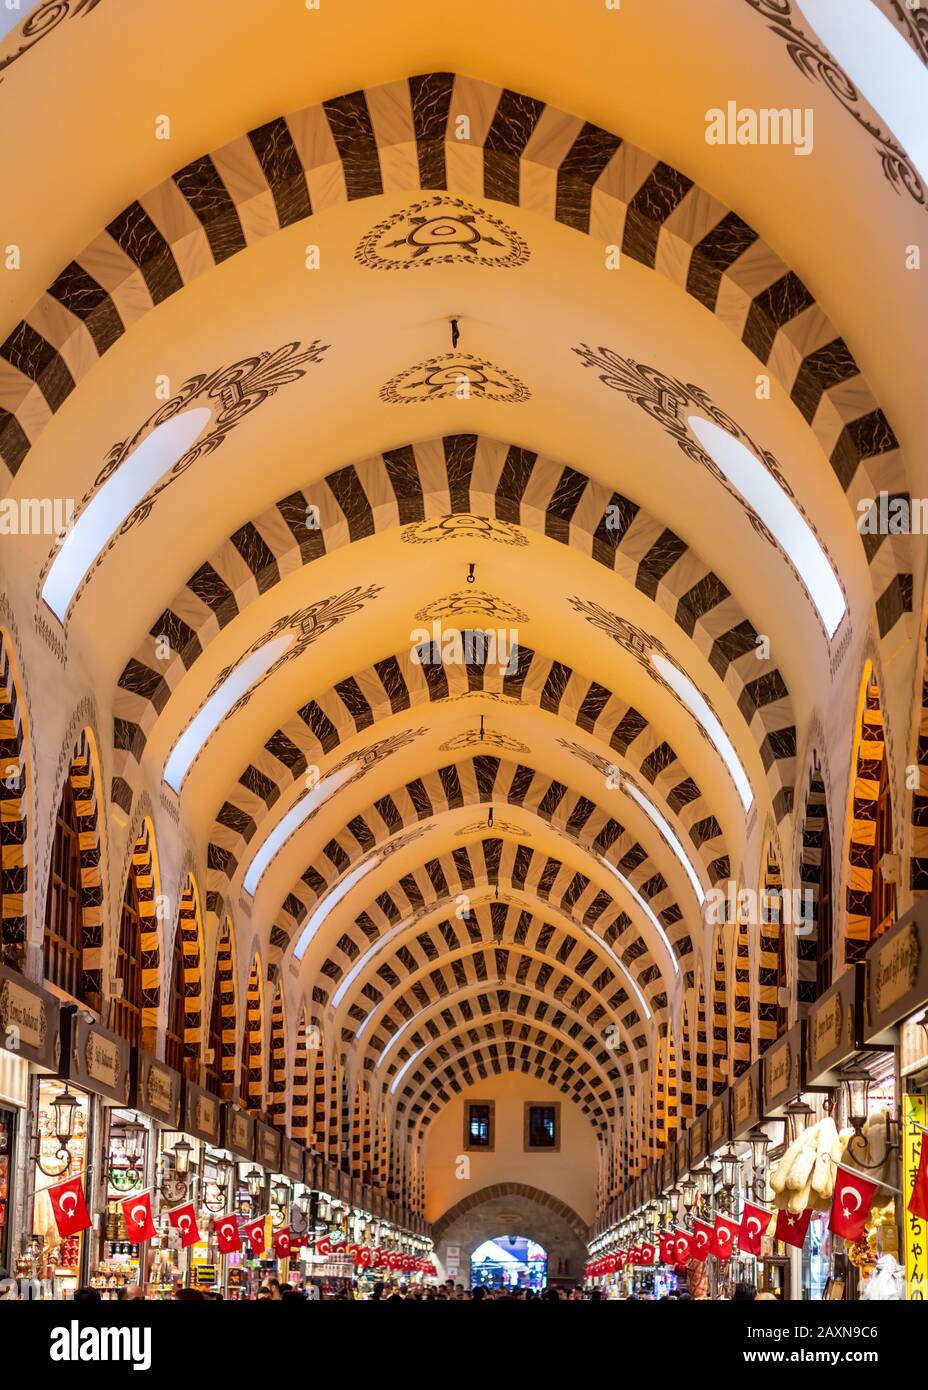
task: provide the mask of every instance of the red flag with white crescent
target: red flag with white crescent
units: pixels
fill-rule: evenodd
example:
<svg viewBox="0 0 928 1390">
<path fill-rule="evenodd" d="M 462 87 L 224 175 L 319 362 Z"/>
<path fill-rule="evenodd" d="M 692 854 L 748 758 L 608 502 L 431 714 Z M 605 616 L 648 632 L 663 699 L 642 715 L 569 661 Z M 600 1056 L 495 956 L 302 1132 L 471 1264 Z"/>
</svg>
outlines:
<svg viewBox="0 0 928 1390">
<path fill-rule="evenodd" d="M 235 1253 L 242 1250 L 238 1219 L 234 1212 L 217 1218 L 214 1223 L 218 1249 L 221 1254 Z"/>
<path fill-rule="evenodd" d="M 868 1180 L 858 1173 L 837 1165 L 832 1207 L 829 1222 L 829 1229 L 835 1234 L 851 1242 L 856 1242 L 862 1238 L 868 1215 L 877 1190 L 877 1183 Z"/>
<path fill-rule="evenodd" d="M 674 1263 L 680 1266 L 685 1266 L 691 1258 L 693 1239 L 689 1233 L 678 1230 L 675 1234 L 674 1241 Z"/>
<path fill-rule="evenodd" d="M 150 1239 L 156 1235 L 156 1229 L 153 1217 L 151 1196 L 151 1192 L 145 1192 L 137 1196 L 128 1198 L 121 1202 L 128 1240 L 136 1244 Z"/>
<path fill-rule="evenodd" d="M 675 1238 L 673 1233 L 665 1233 L 660 1236 L 659 1257 L 661 1262 L 667 1264 L 674 1263 L 674 1248 Z"/>
<path fill-rule="evenodd" d="M 643 1242 L 639 1248 L 639 1263 L 644 1266 L 651 1266 L 655 1261 L 656 1249 L 650 1242 Z"/>
<path fill-rule="evenodd" d="M 699 1220 L 694 1220 L 694 1227 L 692 1253 L 692 1257 L 699 1262 L 704 1262 L 709 1253 L 714 1234 L 714 1228 Z"/>
<path fill-rule="evenodd" d="M 292 1240 L 289 1228 L 282 1228 L 275 1233 L 274 1238 L 274 1248 L 277 1258 L 282 1259 L 289 1259 L 292 1249 Z"/>
<path fill-rule="evenodd" d="M 928 1137 L 923 1133 L 921 1137 L 919 1164 L 910 1199 L 907 1208 L 908 1212 L 920 1220 L 928 1221 Z"/>
<path fill-rule="evenodd" d="M 265 1218 L 261 1216 L 243 1225 L 243 1234 L 248 1241 L 254 1255 L 262 1255 L 265 1250 Z"/>
<path fill-rule="evenodd" d="M 770 1213 L 764 1208 L 745 1201 L 739 1230 L 738 1241 L 739 1249 L 742 1253 L 758 1257 L 761 1253 L 761 1243 L 770 1221 Z"/>
<path fill-rule="evenodd" d="M 200 1238 L 196 1220 L 196 1211 L 192 1202 L 168 1212 L 168 1219 L 171 1226 L 180 1233 L 182 1248 L 198 1243 Z"/>
<path fill-rule="evenodd" d="M 81 1174 L 46 1189 L 52 1207 L 54 1218 L 59 1235 L 65 1237 L 73 1235 L 91 1227 L 91 1221 L 84 1197 Z"/>
<path fill-rule="evenodd" d="M 329 1236 L 325 1235 L 316 1243 L 316 1249 L 317 1253 L 323 1256 L 328 1256 L 331 1252 L 331 1242 Z"/>
<path fill-rule="evenodd" d="M 778 1211 L 775 1235 L 777 1239 L 797 1248 L 802 1248 L 812 1214 L 811 1208 L 807 1208 L 799 1215 L 783 1210 Z"/>
<path fill-rule="evenodd" d="M 734 1242 L 739 1230 L 738 1224 L 723 1217 L 717 1216 L 709 1253 L 724 1261 L 729 1260 L 733 1252 Z"/>
</svg>

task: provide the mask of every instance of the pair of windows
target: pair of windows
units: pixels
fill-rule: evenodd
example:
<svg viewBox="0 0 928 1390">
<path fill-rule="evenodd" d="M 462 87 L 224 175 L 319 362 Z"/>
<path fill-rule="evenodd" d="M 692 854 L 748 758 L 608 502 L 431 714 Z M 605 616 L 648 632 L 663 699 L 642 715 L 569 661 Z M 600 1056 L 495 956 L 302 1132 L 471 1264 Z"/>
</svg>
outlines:
<svg viewBox="0 0 928 1390">
<path fill-rule="evenodd" d="M 525 1102 L 524 1106 L 523 1127 L 523 1151 L 560 1151 L 560 1103 L 535 1103 Z M 474 1101 L 465 1104 L 464 1146 L 466 1151 L 493 1152 L 495 1147 L 495 1103 L 491 1101 Z"/>
</svg>

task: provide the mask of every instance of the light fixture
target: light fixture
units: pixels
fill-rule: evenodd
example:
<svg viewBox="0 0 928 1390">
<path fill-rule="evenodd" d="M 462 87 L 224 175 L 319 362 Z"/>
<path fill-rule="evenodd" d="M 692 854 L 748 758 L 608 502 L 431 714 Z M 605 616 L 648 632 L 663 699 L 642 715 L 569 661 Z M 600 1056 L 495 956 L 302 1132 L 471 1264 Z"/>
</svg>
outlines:
<svg viewBox="0 0 928 1390">
<path fill-rule="evenodd" d="M 723 1188 L 730 1193 L 736 1185 L 740 1162 L 737 1154 L 730 1145 L 720 1156 Z"/>
<path fill-rule="evenodd" d="M 193 1150 L 192 1145 L 183 1137 L 174 1146 L 172 1151 L 175 1171 L 178 1177 L 186 1177 L 190 1170 L 190 1160 Z"/>
<path fill-rule="evenodd" d="M 255 1167 L 254 1167 L 246 1174 L 245 1181 L 249 1195 L 253 1200 L 257 1199 L 263 1190 L 265 1181 L 263 1172 Z"/>
<path fill-rule="evenodd" d="M 694 1204 L 697 1190 L 696 1185 L 690 1178 L 682 1184 L 682 1194 L 684 1206 L 687 1213 L 691 1212 Z"/>
<path fill-rule="evenodd" d="M 746 1137 L 752 1148 L 752 1162 L 755 1173 L 760 1171 L 764 1167 L 767 1149 L 771 1142 L 770 1136 L 758 1126 L 754 1126 Z"/>
<path fill-rule="evenodd" d="M 674 1187 L 668 1195 L 668 1203 L 671 1216 L 675 1216 L 679 1213 L 680 1195 L 680 1190 Z"/>
<path fill-rule="evenodd" d="M 52 1132 L 58 1143 L 59 1147 L 54 1157 L 63 1166 L 50 1171 L 44 1167 L 41 1156 L 41 1133 L 34 1136 L 35 1149 L 34 1160 L 45 1176 L 58 1177 L 71 1169 L 72 1157 L 67 1145 L 73 1136 L 76 1112 L 80 1105 L 79 1099 L 70 1092 L 67 1083 L 64 1088 L 49 1105 L 49 1116 Z"/>
<path fill-rule="evenodd" d="M 288 1205 L 290 1194 L 290 1185 L 286 1181 L 280 1180 L 273 1185 L 273 1194 L 275 1203 L 279 1208 L 283 1208 Z"/>
<path fill-rule="evenodd" d="M 695 1180 L 700 1198 L 705 1198 L 711 1195 L 713 1188 L 713 1174 L 711 1169 L 707 1164 L 703 1163 L 698 1168 L 693 1171 L 692 1176 Z"/>
<path fill-rule="evenodd" d="M 869 1115 L 869 1091 L 871 1080 L 869 1072 L 861 1067 L 847 1069 L 841 1073 L 841 1080 L 845 1093 L 848 1122 L 859 1136 Z"/>
<path fill-rule="evenodd" d="M 788 1128 L 789 1142 L 793 1144 L 808 1127 L 814 1116 L 814 1110 L 805 1102 L 800 1095 L 786 1106 L 786 1115 Z"/>
</svg>

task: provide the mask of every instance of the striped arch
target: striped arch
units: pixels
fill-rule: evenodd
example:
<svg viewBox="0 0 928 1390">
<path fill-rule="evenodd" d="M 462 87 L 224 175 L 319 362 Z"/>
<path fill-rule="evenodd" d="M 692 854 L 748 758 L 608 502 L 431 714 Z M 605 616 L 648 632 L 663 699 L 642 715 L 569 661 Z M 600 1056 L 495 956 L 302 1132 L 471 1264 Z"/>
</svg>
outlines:
<svg viewBox="0 0 928 1390">
<path fill-rule="evenodd" d="M 694 1031 L 694 992 L 691 988 L 681 999 L 680 1012 L 680 1031 L 679 1112 L 681 1124 L 688 1125 L 695 1117 Z"/>
<path fill-rule="evenodd" d="M 130 872 L 134 875 L 141 926 L 141 1036 L 152 1046 L 156 1037 L 161 997 L 160 978 L 159 908 L 161 900 L 160 873 L 153 825 L 149 817 L 144 816 L 133 848 Z"/>
<path fill-rule="evenodd" d="M 615 867 L 642 897 L 661 924 L 683 969 L 691 966 L 693 949 L 683 913 L 662 874 L 643 846 L 614 819 L 582 795 L 524 765 L 483 754 L 421 776 L 395 789 L 352 819 L 346 827 L 329 841 L 292 887 L 276 925 L 290 942 L 292 918 L 299 926 L 347 872 L 380 847 L 388 846 L 398 831 L 422 826 L 442 812 L 500 801 L 526 809 L 599 860 Z M 574 902 L 589 902 L 595 888 L 591 880 L 579 873 L 572 878 Z M 640 937 L 635 951 L 644 965 L 653 966 L 655 957 Z M 602 898 L 598 909 L 600 916 L 609 904 Z M 276 948 L 279 936 L 273 931 L 271 944 Z M 297 914 L 296 901 L 304 906 Z"/>
<path fill-rule="evenodd" d="M 722 1094 L 729 1082 L 728 997 L 727 970 L 723 930 L 721 926 L 716 929 L 714 945 L 712 989 L 712 1094 L 715 1098 Z"/>
<path fill-rule="evenodd" d="M 246 993 L 245 1023 L 242 1042 L 239 1094 L 243 1107 L 254 1113 L 262 1112 L 264 1107 L 264 988 L 259 957 L 255 956 L 251 964 Z"/>
<path fill-rule="evenodd" d="M 914 899 L 921 897 L 928 889 L 928 660 L 923 667 L 914 757 L 919 773 L 918 787 L 913 791 L 911 811 L 912 835 L 910 859 L 909 884 Z M 925 661 L 925 648 L 928 644 L 928 633 L 921 654 Z"/>
<path fill-rule="evenodd" d="M 548 1082 L 576 1104 L 587 1117 L 595 1121 L 601 1132 L 608 1133 L 609 1123 L 594 1092 L 583 1081 L 568 1077 L 570 1067 L 561 1060 L 524 1045 L 520 1051 L 515 1040 L 508 1039 L 498 1044 L 485 1044 L 445 1063 L 437 1076 L 430 1081 L 420 1097 L 417 1107 L 419 1113 L 413 1117 L 419 1130 L 424 1130 L 456 1094 L 493 1074 L 500 1075 L 518 1071 Z"/>
<path fill-rule="evenodd" d="M 431 702 L 469 698 L 475 691 L 486 691 L 511 703 L 531 704 L 565 718 L 602 742 L 602 754 L 564 738 L 561 744 L 579 760 L 604 773 L 613 764 L 668 807 L 668 816 L 679 828 L 681 843 L 691 843 L 711 884 L 729 878 L 730 860 L 721 829 L 702 792 L 680 762 L 673 748 L 650 728 L 643 716 L 601 685 L 524 645 L 519 647 L 519 670 L 512 676 L 504 676 L 498 665 L 420 664 L 413 661 L 408 649 L 353 675 L 308 704 L 269 737 L 258 757 L 244 769 L 219 811 L 210 835 L 208 899 L 211 909 L 226 892 L 266 816 L 290 787 L 303 779 L 309 766 L 320 766 L 335 749 L 390 715 Z"/>
<path fill-rule="evenodd" d="M 235 955 L 231 919 L 225 918 L 220 928 L 216 956 L 213 989 L 218 996 L 219 1004 L 220 1034 L 218 1038 L 212 1037 L 209 1045 L 214 1048 L 219 1047 L 218 1068 L 222 1098 L 231 1099 L 234 1093 L 236 1079 L 235 1074 L 237 1018 L 235 975 Z"/>
<path fill-rule="evenodd" d="M 308 1036 L 305 1009 L 301 1009 L 297 1026 L 293 1060 L 291 1094 L 290 1134 L 307 1148 L 310 1143 L 311 1130 L 310 1107 L 311 1102 L 310 1083 L 310 1069 L 311 1059 L 307 1043 Z"/>
<path fill-rule="evenodd" d="M 340 1105 L 341 1097 L 340 1074 L 341 1069 L 336 1058 L 333 1057 L 329 1077 L 328 1126 L 326 1149 L 327 1157 L 329 1162 L 337 1162 L 340 1153 L 341 1133 Z"/>
<path fill-rule="evenodd" d="M 864 698 L 854 758 L 854 777 L 852 793 L 852 820 L 848 855 L 847 924 L 845 959 L 848 964 L 862 960 L 872 939 L 887 929 L 892 921 L 884 920 L 872 931 L 872 905 L 876 867 L 877 806 L 886 753 L 880 690 L 873 669 L 868 667 L 864 680 Z"/>
<path fill-rule="evenodd" d="M 781 1025 L 780 988 L 786 987 L 783 935 L 786 930 L 783 919 L 783 890 L 782 875 L 776 851 L 772 843 L 768 843 L 763 859 L 763 881 L 760 896 L 759 948 L 758 952 L 757 1033 L 759 1053 L 763 1054 L 784 1029 Z"/>
<path fill-rule="evenodd" d="M 184 1058 L 198 1061 L 201 1055 L 203 1036 L 203 998 L 202 955 L 203 927 L 199 891 L 193 875 L 188 872 L 181 895 L 177 929 L 181 935 L 184 970 L 183 990 L 184 1000 Z"/>
<path fill-rule="evenodd" d="M 269 1062 L 266 1096 L 266 1110 L 271 1123 L 281 1129 L 285 1129 L 287 1114 L 287 1056 L 285 1011 L 282 987 L 278 982 L 273 998 L 270 1021 Z"/>
<path fill-rule="evenodd" d="M 707 1010 L 703 980 L 701 974 L 697 985 L 696 998 L 695 1068 L 695 1088 L 694 1095 L 695 1113 L 698 1115 L 708 1108 L 710 1096 L 709 1054 Z"/>
<path fill-rule="evenodd" d="M 802 893 L 810 899 L 812 922 L 811 929 L 796 937 L 797 1001 L 801 1012 L 817 998 L 817 969 L 820 905 L 823 886 L 830 893 L 832 885 L 822 885 L 823 855 L 826 839 L 830 834 L 827 810 L 826 786 L 818 754 L 813 750 L 802 827 L 799 874 Z"/>
<path fill-rule="evenodd" d="M 739 1076 L 750 1066 L 752 1059 L 752 1011 L 749 928 L 747 922 L 739 920 L 736 930 L 736 948 L 735 952 L 733 1014 L 734 1012 L 732 1078 Z"/>
<path fill-rule="evenodd" d="M 103 878 L 101 826 L 98 772 L 99 762 L 91 731 L 85 727 L 78 737 L 67 773 L 73 796 L 78 829 L 80 865 L 82 930 L 81 939 L 82 999 L 99 1009 L 102 1002 L 104 931 Z"/>
<path fill-rule="evenodd" d="M 416 519 L 462 514 L 494 517 L 570 546 L 617 573 L 666 612 L 703 654 L 729 690 L 758 745 L 778 820 L 791 811 L 796 728 L 791 699 L 781 673 L 768 659 L 758 662 L 757 633 L 729 591 L 699 556 L 638 505 L 567 466 L 515 446 L 472 435 L 459 435 L 408 446 L 343 469 L 290 495 L 240 529 L 200 567 L 160 617 L 119 678 L 114 708 L 116 724 L 113 798 L 129 811 L 146 742 L 172 693 L 221 627 L 293 570 L 363 537 L 390 531 Z M 163 632 L 171 633 L 171 658 L 159 660 L 156 643 Z M 319 509 L 320 528 L 307 531 L 305 520 L 309 506 Z M 622 527 L 606 524 L 618 513 Z M 571 509 L 564 514 L 568 489 Z"/>
<path fill-rule="evenodd" d="M 0 921 L 0 962 L 21 971 L 25 966 L 27 943 L 27 908 L 31 851 L 29 820 L 31 761 L 24 703 L 11 638 L 4 629 L 0 629 L 0 903 L 2 910 Z"/>
<path fill-rule="evenodd" d="M 908 494 L 897 441 L 847 346 L 806 287 L 744 221 L 678 171 L 617 136 L 515 91 L 449 73 L 431 73 L 346 95 L 268 122 L 218 150 L 197 158 L 122 211 L 62 272 L 0 347 L 0 455 L 10 476 L 19 470 L 31 446 L 80 381 L 138 318 L 205 272 L 261 239 L 323 210 L 384 192 L 406 188 L 411 195 L 439 190 L 471 197 L 482 181 L 484 199 L 526 207 L 609 245 L 668 278 L 720 319 L 779 382 L 810 427 L 843 487 L 856 520 L 858 498 Z M 867 550 L 882 637 L 911 609 L 910 547 L 902 536 L 873 536 Z M 455 135 L 462 114 L 472 127 L 465 162 Z"/>
<path fill-rule="evenodd" d="M 324 1153 L 326 1149 L 326 1136 L 327 1102 L 328 1098 L 325 1059 L 324 1052 L 320 1042 L 313 1055 L 312 1072 L 311 1125 L 307 1146 L 320 1153 Z"/>
</svg>

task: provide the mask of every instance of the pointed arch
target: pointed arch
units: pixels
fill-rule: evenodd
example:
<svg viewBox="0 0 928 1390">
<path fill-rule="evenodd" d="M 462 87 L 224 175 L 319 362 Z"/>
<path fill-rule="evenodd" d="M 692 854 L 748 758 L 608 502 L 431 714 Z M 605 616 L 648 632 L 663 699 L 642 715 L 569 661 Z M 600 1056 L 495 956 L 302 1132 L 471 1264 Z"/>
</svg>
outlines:
<svg viewBox="0 0 928 1390">
<path fill-rule="evenodd" d="M 159 868 L 154 832 L 150 818 L 146 815 L 142 820 L 133 848 L 122 904 L 114 977 L 122 981 L 121 992 L 111 998 L 109 1027 L 121 1037 L 133 1044 L 155 1052 L 160 995 L 160 950 L 158 928 L 158 913 L 161 901 Z"/>
<path fill-rule="evenodd" d="M 243 1032 L 239 1086 L 239 1095 L 243 1107 L 254 1113 L 262 1113 L 264 1104 L 264 989 L 261 971 L 260 959 L 256 954 L 251 963 L 246 991 L 245 1010 L 245 1024 Z"/>
<path fill-rule="evenodd" d="M 801 1016 L 832 982 L 833 967 L 834 913 L 832 875 L 832 842 L 827 805 L 826 782 L 817 752 L 813 750 L 801 837 L 799 874 L 803 898 L 804 930 L 796 936 L 796 999 Z"/>
<path fill-rule="evenodd" d="M 29 815 L 31 788 L 31 758 L 24 700 L 11 635 L 0 627 L 0 963 L 21 971 L 26 963 L 29 871 L 31 861 Z"/>
<path fill-rule="evenodd" d="M 328 1096 L 325 1057 L 320 1037 L 315 1044 L 312 1069 L 312 1098 L 310 1146 L 321 1153 L 326 1153 L 327 1137 L 327 1104 Z"/>
<path fill-rule="evenodd" d="M 217 944 L 210 1009 L 209 1037 L 207 1059 L 207 1083 L 210 1090 L 224 1099 L 231 1099 L 234 1091 L 235 1076 L 237 1014 L 236 1004 L 234 944 L 231 919 L 226 917 L 220 926 Z"/>
<path fill-rule="evenodd" d="M 168 1061 L 193 1079 L 197 1077 L 202 1049 L 203 990 L 201 965 L 202 919 L 199 891 L 193 875 L 187 872 L 181 892 L 174 946 L 166 1028 L 166 1056 Z"/>
<path fill-rule="evenodd" d="M 848 856 L 847 923 L 845 962 L 850 964 L 863 959 L 870 944 L 891 926 L 895 913 L 895 886 L 884 877 L 880 867 L 882 857 L 893 852 L 893 817 L 889 771 L 879 684 L 872 666 L 869 662 L 863 683 L 863 697 L 853 765 L 852 816 Z"/>
<path fill-rule="evenodd" d="M 310 1135 L 310 1058 L 307 1045 L 307 1030 L 305 1008 L 301 1008 L 296 1031 L 292 1075 L 290 1130 L 291 1136 L 305 1146 L 309 1145 Z"/>
<path fill-rule="evenodd" d="M 694 1101 L 696 1116 L 707 1109 L 709 1101 L 709 1055 L 707 1025 L 707 1010 L 703 980 L 700 972 L 697 988 L 696 1004 L 695 1054 L 694 1065 L 695 1080 Z"/>
<path fill-rule="evenodd" d="M 98 765 L 91 732 L 85 727 L 78 737 L 64 779 L 53 838 L 45 903 L 45 922 L 42 942 L 44 978 L 99 1011 L 102 1001 L 103 931 L 103 894 Z"/>
<path fill-rule="evenodd" d="M 757 1028 L 758 1050 L 762 1054 L 788 1027 L 788 1009 L 782 1002 L 781 990 L 785 990 L 787 984 L 785 946 L 786 932 L 783 917 L 783 894 L 782 875 L 774 845 L 769 842 L 763 860 L 763 880 L 760 898 L 759 944 L 758 961 Z"/>
<path fill-rule="evenodd" d="M 715 937 L 713 963 L 712 1002 L 712 1093 L 714 1097 L 720 1096 L 729 1082 L 728 1005 L 727 968 L 722 926 L 718 926 Z"/>
<path fill-rule="evenodd" d="M 278 982 L 272 1001 L 270 1028 L 269 1068 L 267 1086 L 267 1112 L 271 1123 L 282 1129 L 286 1125 L 287 1061 L 285 1007 L 281 983 Z"/>
<path fill-rule="evenodd" d="M 693 988 L 682 998 L 680 1012 L 680 1033 L 681 1041 L 680 1054 L 679 1107 L 681 1123 L 688 1124 L 695 1116 L 694 1101 L 694 1052 L 695 992 Z"/>
<path fill-rule="evenodd" d="M 733 1012 L 734 1018 L 731 1078 L 739 1076 L 750 1066 L 752 1059 L 752 1026 L 750 944 L 748 922 L 739 918 L 735 932 L 735 950 Z"/>
</svg>

